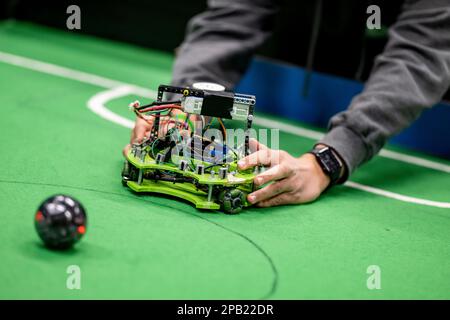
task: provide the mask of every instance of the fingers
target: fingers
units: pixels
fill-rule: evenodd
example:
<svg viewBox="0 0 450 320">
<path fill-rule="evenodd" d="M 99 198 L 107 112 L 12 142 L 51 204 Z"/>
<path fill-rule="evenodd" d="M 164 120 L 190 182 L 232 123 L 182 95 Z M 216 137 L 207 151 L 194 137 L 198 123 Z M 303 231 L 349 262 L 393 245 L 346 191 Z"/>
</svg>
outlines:
<svg viewBox="0 0 450 320">
<path fill-rule="evenodd" d="M 272 153 L 270 149 L 263 149 L 265 150 L 260 150 L 255 152 L 244 158 L 239 161 L 238 164 L 240 170 L 245 170 L 249 168 L 253 167 L 257 165 L 270 166 L 272 162 Z"/>
<path fill-rule="evenodd" d="M 132 142 L 141 142 L 145 136 L 146 132 L 150 131 L 149 130 L 149 126 L 148 123 L 142 122 L 138 122 L 137 120 L 135 127 L 133 131 L 134 137 L 134 138 Z"/>
<path fill-rule="evenodd" d="M 274 166 L 266 171 L 258 175 L 254 180 L 255 185 L 258 187 L 267 183 L 271 181 L 280 180 L 289 176 L 291 172 L 291 168 L 287 166 L 282 164 L 279 164 Z"/>
<path fill-rule="evenodd" d="M 144 120 L 137 117 L 134 129 L 133 128 L 130 140 L 131 145 L 132 143 L 141 142 L 147 133 L 149 132 L 151 128 L 151 124 Z"/>
<path fill-rule="evenodd" d="M 288 204 L 295 204 L 308 203 L 316 200 L 326 188 L 329 183 L 329 178 L 323 172 L 319 165 L 317 164 L 316 159 L 307 154 L 299 158 L 294 158 L 281 150 L 281 162 L 264 172 L 258 175 L 254 180 L 255 186 L 261 186 L 271 181 L 276 181 L 263 188 L 252 193 L 248 197 L 248 201 L 253 204 L 260 207 L 267 207 Z"/>
<path fill-rule="evenodd" d="M 130 143 L 125 146 L 122 151 L 123 155 L 126 156 L 129 151 L 131 147 L 131 144 L 138 142 L 138 143 L 142 141 L 144 137 L 148 134 L 151 128 L 151 124 L 150 124 L 146 121 L 140 118 L 136 118 L 135 126 L 131 132 Z"/>
<path fill-rule="evenodd" d="M 249 141 L 250 149 L 253 153 L 246 157 L 242 159 L 238 162 L 238 166 L 240 170 L 245 170 L 252 167 L 259 165 L 266 166 L 273 166 L 279 163 L 283 151 L 273 150 L 269 148 L 255 139 L 251 138 Z"/>
<path fill-rule="evenodd" d="M 293 196 L 288 193 L 283 193 L 270 198 L 270 199 L 259 202 L 256 205 L 259 207 L 269 207 L 283 205 L 294 203 L 292 201 L 292 197 Z"/>
<path fill-rule="evenodd" d="M 125 158 L 128 153 L 131 147 L 131 146 L 132 145 L 128 144 L 123 148 L 123 152 L 122 150 L 124 157 L 125 155 Z"/>
<path fill-rule="evenodd" d="M 288 183 L 284 180 L 280 180 L 282 181 L 277 181 L 269 185 L 250 194 L 247 199 L 251 204 L 256 203 L 267 200 L 275 196 L 285 192 L 290 191 L 289 187 L 289 183 Z"/>
<path fill-rule="evenodd" d="M 153 122 L 153 118 L 146 120 L 138 117 L 136 120 L 135 125 L 131 133 L 130 144 L 137 143 L 141 143 L 146 136 L 148 136 L 152 128 Z M 166 130 L 174 127 L 179 116 L 183 114 L 183 112 L 179 110 L 173 110 L 171 114 L 172 118 L 170 120 L 160 120 L 160 134 L 167 134 Z M 165 124 L 169 121 L 168 125 Z"/>
<path fill-rule="evenodd" d="M 251 152 L 255 152 L 261 150 L 268 150 L 269 148 L 265 145 L 261 143 L 257 140 L 253 138 L 250 138 L 249 143 L 249 147 Z"/>
</svg>

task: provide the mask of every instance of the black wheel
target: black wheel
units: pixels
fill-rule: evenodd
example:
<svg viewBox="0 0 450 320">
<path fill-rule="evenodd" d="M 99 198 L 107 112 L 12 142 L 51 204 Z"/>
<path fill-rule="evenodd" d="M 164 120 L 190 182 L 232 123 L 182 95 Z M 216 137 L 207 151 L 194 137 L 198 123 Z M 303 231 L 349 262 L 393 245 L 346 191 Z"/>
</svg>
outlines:
<svg viewBox="0 0 450 320">
<path fill-rule="evenodd" d="M 124 166 L 122 172 L 122 184 L 125 186 L 127 186 L 127 182 L 130 181 L 137 181 L 138 179 L 138 174 L 139 172 L 137 168 L 132 165 L 127 161 L 125 161 Z"/>
<path fill-rule="evenodd" d="M 244 205 L 246 196 L 245 193 L 238 189 L 228 189 L 221 191 L 219 197 L 220 203 L 221 201 L 223 211 L 228 214 L 235 214 L 239 213 L 242 209 Z"/>
</svg>

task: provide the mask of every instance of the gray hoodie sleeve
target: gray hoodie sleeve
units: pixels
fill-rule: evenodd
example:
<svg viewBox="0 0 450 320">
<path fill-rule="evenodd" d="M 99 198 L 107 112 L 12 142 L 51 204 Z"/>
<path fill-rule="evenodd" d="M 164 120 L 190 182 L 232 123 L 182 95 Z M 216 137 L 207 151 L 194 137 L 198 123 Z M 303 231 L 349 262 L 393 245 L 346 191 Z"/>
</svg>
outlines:
<svg viewBox="0 0 450 320">
<path fill-rule="evenodd" d="M 277 10 L 276 1 L 272 0 L 209 0 L 207 10 L 191 19 L 187 27 L 186 36 L 180 48 L 174 67 L 172 85 L 188 85 L 198 81 L 206 81 L 219 83 L 230 89 L 237 83 L 248 66 L 251 58 L 255 51 L 267 38 L 272 30 L 273 18 Z"/>
<path fill-rule="evenodd" d="M 333 147 L 343 159 L 348 169 L 347 176 L 356 168 L 376 155 L 388 139 L 412 123 L 420 114 L 422 110 L 433 105 L 440 100 L 450 84 L 450 0 L 406 0 L 402 12 L 397 21 L 390 29 L 388 43 L 383 53 L 377 57 L 370 77 L 362 93 L 355 97 L 347 111 L 338 114 L 331 119 L 328 133 L 320 142 Z M 272 19 L 277 10 L 274 0 L 209 0 L 207 11 L 193 18 L 189 23 L 187 33 L 174 66 L 172 83 L 176 85 L 189 85 L 197 81 L 208 81 L 220 83 L 230 89 L 237 83 L 248 65 L 252 55 L 268 36 L 272 28 Z"/>
<path fill-rule="evenodd" d="M 390 29 L 388 42 L 383 53 L 377 57 L 373 69 L 362 93 L 355 97 L 347 111 L 338 114 L 331 119 L 328 133 L 320 142 L 331 146 L 338 152 L 345 162 L 348 170 L 347 176 L 356 168 L 376 155 L 389 138 L 412 123 L 426 107 L 430 107 L 440 100 L 450 85 L 450 0 L 411 0 L 405 2 L 403 10 L 397 21 Z"/>
</svg>

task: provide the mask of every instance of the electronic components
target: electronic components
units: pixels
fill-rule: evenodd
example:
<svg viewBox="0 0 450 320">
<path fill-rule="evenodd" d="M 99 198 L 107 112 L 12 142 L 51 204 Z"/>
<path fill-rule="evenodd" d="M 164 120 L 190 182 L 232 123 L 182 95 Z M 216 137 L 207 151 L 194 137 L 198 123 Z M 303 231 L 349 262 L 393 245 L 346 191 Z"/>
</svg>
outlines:
<svg viewBox="0 0 450 320">
<path fill-rule="evenodd" d="M 204 97 L 192 96 L 185 96 L 181 98 L 181 105 L 184 111 L 187 113 L 210 116 L 243 121 L 247 121 L 248 117 L 253 114 L 253 107 L 255 104 L 255 97 L 251 96 L 222 92 L 216 92 L 204 91 Z"/>
<path fill-rule="evenodd" d="M 205 173 L 205 169 L 204 165 L 198 164 L 196 167 L 196 174 L 201 175 L 203 175 Z"/>
<path fill-rule="evenodd" d="M 253 115 L 253 111 L 256 100 L 255 96 L 240 94 L 224 91 L 224 87 L 216 84 L 206 83 L 196 83 L 193 88 L 161 85 L 158 90 L 158 102 L 162 102 L 164 93 L 180 95 L 181 108 L 184 112 L 192 114 L 203 115 L 234 120 L 247 121 L 249 115 Z"/>
<path fill-rule="evenodd" d="M 133 144 L 126 156 L 126 160 L 122 173 L 122 183 L 136 192 L 154 192 L 176 196 L 192 202 L 198 208 L 215 210 L 221 208 L 227 213 L 233 214 L 239 212 L 244 206 L 248 206 L 245 196 L 253 190 L 253 180 L 255 176 L 254 172 L 239 171 L 237 161 L 249 152 L 249 134 L 253 119 L 253 111 L 256 100 L 254 96 L 226 92 L 224 86 L 208 83 L 196 83 L 192 88 L 161 85 L 158 89 L 157 100 L 147 105 L 142 105 L 138 102 L 131 103 L 130 107 L 136 116 L 148 122 L 151 126 L 151 131 L 142 142 Z M 243 137 L 227 136 L 227 129 L 222 119 L 236 120 L 245 123 L 240 129 L 235 122 L 231 127 L 239 129 Z M 234 142 L 237 137 L 238 146 L 234 146 Z"/>
<path fill-rule="evenodd" d="M 223 167 L 219 169 L 219 178 L 221 179 L 225 179 L 228 173 L 228 169 L 225 167 Z"/>
</svg>

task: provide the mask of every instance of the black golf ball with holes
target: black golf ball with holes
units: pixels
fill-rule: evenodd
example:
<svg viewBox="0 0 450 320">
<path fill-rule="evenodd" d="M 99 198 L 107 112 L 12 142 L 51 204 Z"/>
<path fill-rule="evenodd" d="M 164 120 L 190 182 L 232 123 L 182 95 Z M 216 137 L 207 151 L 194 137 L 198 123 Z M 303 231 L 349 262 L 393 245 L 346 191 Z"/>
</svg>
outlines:
<svg viewBox="0 0 450 320">
<path fill-rule="evenodd" d="M 55 195 L 45 200 L 39 207 L 35 215 L 35 226 L 38 234 L 46 246 L 52 249 L 67 249 L 71 247 L 82 238 L 86 231 L 87 216 L 85 210 L 79 201 L 66 195 Z"/>
</svg>

